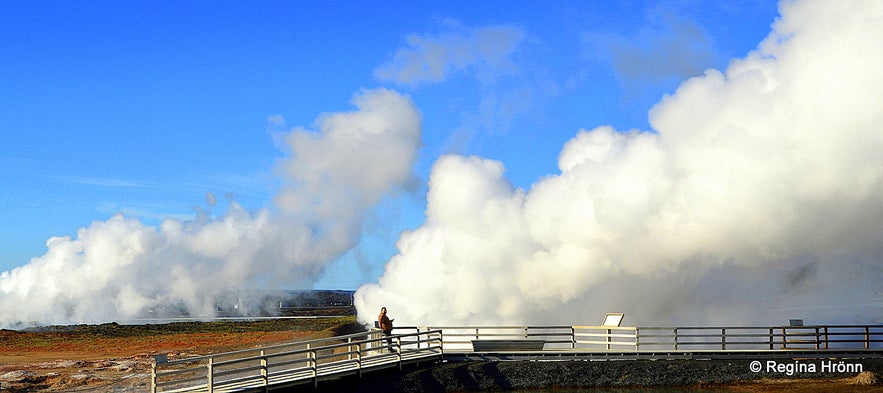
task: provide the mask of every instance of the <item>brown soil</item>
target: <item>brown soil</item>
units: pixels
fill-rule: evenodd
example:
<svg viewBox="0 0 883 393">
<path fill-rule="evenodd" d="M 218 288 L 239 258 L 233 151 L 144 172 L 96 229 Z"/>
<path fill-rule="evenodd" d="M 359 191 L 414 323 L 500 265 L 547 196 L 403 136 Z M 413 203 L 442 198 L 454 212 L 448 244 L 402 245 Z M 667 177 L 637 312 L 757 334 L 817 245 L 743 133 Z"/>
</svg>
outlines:
<svg viewBox="0 0 883 393">
<path fill-rule="evenodd" d="M 726 391 L 731 392 L 748 393 L 789 392 L 814 393 L 841 392 L 850 393 L 866 392 L 883 393 L 883 386 L 878 375 L 874 373 L 866 371 L 854 377 L 821 380 L 815 379 L 764 379 L 756 381 L 733 384 L 726 387 Z"/>
<path fill-rule="evenodd" d="M 126 325 L 108 324 L 102 325 L 46 328 L 41 331 L 22 331 L 0 330 L 0 393 L 80 391 L 89 392 L 147 392 L 150 370 L 154 355 L 164 354 L 170 359 L 182 358 L 330 336 L 347 333 L 355 324 L 355 317 L 316 319 L 290 319 L 244 322 L 194 322 L 157 325 Z"/>
</svg>

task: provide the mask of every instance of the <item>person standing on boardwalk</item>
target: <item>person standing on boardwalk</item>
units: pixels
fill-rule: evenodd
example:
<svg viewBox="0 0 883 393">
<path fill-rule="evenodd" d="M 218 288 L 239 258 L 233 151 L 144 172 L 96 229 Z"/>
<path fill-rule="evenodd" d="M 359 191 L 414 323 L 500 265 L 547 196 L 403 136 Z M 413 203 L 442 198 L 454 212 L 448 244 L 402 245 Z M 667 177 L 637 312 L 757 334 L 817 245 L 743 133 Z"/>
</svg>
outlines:
<svg viewBox="0 0 883 393">
<path fill-rule="evenodd" d="M 386 336 L 387 345 L 392 346 L 392 340 L 391 336 L 393 328 L 393 319 L 388 318 L 386 307 L 382 307 L 380 313 L 378 317 L 378 323 L 379 327 L 383 332 L 384 336 Z M 389 350 L 395 351 L 394 347 Z"/>
</svg>

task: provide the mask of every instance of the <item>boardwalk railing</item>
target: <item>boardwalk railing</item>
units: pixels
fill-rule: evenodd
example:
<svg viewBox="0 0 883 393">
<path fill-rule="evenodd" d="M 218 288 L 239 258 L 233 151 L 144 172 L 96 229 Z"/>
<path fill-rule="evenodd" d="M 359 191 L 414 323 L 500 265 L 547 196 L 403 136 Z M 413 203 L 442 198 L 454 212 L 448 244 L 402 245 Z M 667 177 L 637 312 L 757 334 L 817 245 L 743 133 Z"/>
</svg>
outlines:
<svg viewBox="0 0 883 393">
<path fill-rule="evenodd" d="M 355 334 L 287 344 L 170 361 L 159 360 L 154 364 L 151 375 L 151 392 L 185 392 L 258 391 L 267 389 L 311 382 L 315 384 L 324 377 L 358 374 L 371 369 L 400 366 L 404 363 L 435 358 L 440 359 L 442 355 L 442 332 L 437 329 L 384 337 L 377 332 Z"/>
<path fill-rule="evenodd" d="M 473 340 L 511 340 L 515 339 L 536 340 L 545 340 L 547 348 L 573 348 L 574 333 L 571 326 L 446 326 L 444 327 L 403 328 L 401 329 L 434 330 L 442 330 L 444 334 L 443 345 L 446 351 L 463 352 L 472 351 Z"/>
<path fill-rule="evenodd" d="M 261 391 L 310 382 L 316 384 L 320 379 L 337 377 L 387 367 L 401 367 L 406 363 L 442 359 L 446 354 L 487 353 L 487 349 L 476 350 L 478 341 L 484 344 L 509 341 L 535 341 L 540 347 L 530 353 L 569 353 L 660 352 L 721 351 L 725 352 L 750 351 L 766 351 L 780 353 L 791 351 L 813 351 L 828 352 L 864 350 L 883 351 L 883 325 L 821 325 L 816 326 L 742 327 L 623 327 L 601 326 L 481 326 L 397 327 L 391 337 L 382 336 L 379 330 L 369 332 L 178 360 L 166 361 L 160 358 L 154 365 L 151 378 L 151 392 L 180 392 Z M 498 351 L 516 351 L 500 345 Z M 479 348 L 494 348 L 491 344 Z"/>
<path fill-rule="evenodd" d="M 836 326 L 797 326 L 775 327 L 654 327 L 636 328 L 635 349 L 648 350 L 815 350 L 860 349 L 883 349 L 883 325 L 838 325 Z"/>
<path fill-rule="evenodd" d="M 862 349 L 883 349 L 883 325 L 821 325 L 815 326 L 740 327 L 624 327 L 602 326 L 466 326 L 416 327 L 402 328 L 416 331 L 431 330 L 442 330 L 444 334 L 444 347 L 447 352 L 472 351 L 473 340 L 541 340 L 545 342 L 544 350 L 646 350 L 650 351 L 729 350 L 793 350 Z"/>
</svg>

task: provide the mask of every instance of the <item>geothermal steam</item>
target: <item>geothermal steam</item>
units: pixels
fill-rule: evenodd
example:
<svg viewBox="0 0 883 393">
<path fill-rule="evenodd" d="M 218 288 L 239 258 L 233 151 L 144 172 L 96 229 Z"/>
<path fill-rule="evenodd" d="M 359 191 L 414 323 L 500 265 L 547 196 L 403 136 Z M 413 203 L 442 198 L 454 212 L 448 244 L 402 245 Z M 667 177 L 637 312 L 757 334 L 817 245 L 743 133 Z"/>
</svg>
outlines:
<svg viewBox="0 0 883 393">
<path fill-rule="evenodd" d="M 226 291 L 252 287 L 277 287 L 309 286 L 328 262 L 358 243 L 363 216 L 384 196 L 411 181 L 411 170 L 419 147 L 421 117 L 409 98 L 388 90 L 372 90 L 356 95 L 354 102 L 358 110 L 347 113 L 326 114 L 316 120 L 317 131 L 296 128 L 284 137 L 292 156 L 277 165 L 284 184 L 276 199 L 276 208 L 250 212 L 231 201 L 225 213 L 218 218 L 201 211 L 190 221 L 167 219 L 157 228 L 145 225 L 136 219 L 119 215 L 79 230 L 76 237 L 54 237 L 47 242 L 48 252 L 22 267 L 0 274 L 0 326 L 19 326 L 23 323 L 71 323 L 103 321 L 131 317 L 152 308 L 167 305 L 180 305 L 196 316 L 213 316 L 218 298 Z M 208 204 L 213 206 L 214 196 L 208 195 Z"/>
<path fill-rule="evenodd" d="M 503 163 L 475 157 L 445 156 L 437 161 L 430 175 L 425 224 L 400 236 L 397 255 L 390 260 L 378 284 L 364 285 L 356 295 L 360 315 L 367 320 L 384 304 L 400 324 L 493 323 L 600 323 L 604 311 L 623 311 L 631 324 L 700 323 L 783 323 L 790 317 L 804 318 L 809 323 L 881 322 L 883 287 L 883 52 L 878 47 L 883 35 L 883 2 L 787 1 L 770 35 L 746 57 L 732 61 L 725 71 L 710 70 L 682 84 L 674 94 L 661 100 L 649 113 L 652 131 L 620 131 L 607 127 L 579 131 L 564 147 L 559 156 L 559 173 L 542 179 L 526 190 L 514 188 L 505 178 Z"/>
</svg>

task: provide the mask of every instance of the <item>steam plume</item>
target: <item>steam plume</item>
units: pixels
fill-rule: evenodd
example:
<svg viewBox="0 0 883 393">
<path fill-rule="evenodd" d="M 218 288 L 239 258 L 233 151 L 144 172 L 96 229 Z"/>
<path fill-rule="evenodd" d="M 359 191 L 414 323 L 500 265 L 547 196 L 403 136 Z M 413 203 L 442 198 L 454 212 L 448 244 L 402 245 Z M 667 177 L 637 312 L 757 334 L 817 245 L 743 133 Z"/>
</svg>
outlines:
<svg viewBox="0 0 883 393">
<path fill-rule="evenodd" d="M 26 265 L 0 274 L 0 326 L 13 327 L 31 323 L 74 323 L 103 321 L 131 317 L 154 306 L 179 304 L 196 316 L 213 316 L 218 297 L 224 291 L 249 287 L 309 286 L 324 269 L 325 264 L 356 244 L 364 214 L 383 197 L 411 180 L 411 169 L 419 146 L 421 117 L 409 98 L 394 92 L 380 89 L 362 92 L 354 97 L 356 112 L 324 114 L 316 120 L 317 131 L 296 128 L 284 137 L 292 156 L 279 163 L 278 170 L 284 185 L 276 199 L 276 208 L 250 212 L 231 201 L 225 213 L 217 218 L 201 210 L 191 221 L 167 219 L 157 228 L 148 226 L 133 218 L 117 215 L 79 230 L 76 237 L 54 237 L 47 242 L 48 252 Z M 215 198 L 210 194 L 206 199 L 213 206 Z"/>
<path fill-rule="evenodd" d="M 425 224 L 399 237 L 399 253 L 390 260 L 379 282 L 358 289 L 356 300 L 360 316 L 368 321 L 385 304 L 401 324 L 490 323 L 599 323 L 605 311 L 624 311 L 630 324 L 701 323 L 781 323 L 790 317 L 804 317 L 809 323 L 880 322 L 883 296 L 883 189 L 883 52 L 878 48 L 883 32 L 883 2 L 785 1 L 771 34 L 744 58 L 733 60 L 724 72 L 713 69 L 683 83 L 675 93 L 662 99 L 649 113 L 652 131 L 621 131 L 605 126 L 579 131 L 560 151 L 559 173 L 545 177 L 526 190 L 513 187 L 504 176 L 503 163 L 476 157 L 446 156 L 437 161 L 431 173 Z"/>
</svg>

